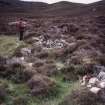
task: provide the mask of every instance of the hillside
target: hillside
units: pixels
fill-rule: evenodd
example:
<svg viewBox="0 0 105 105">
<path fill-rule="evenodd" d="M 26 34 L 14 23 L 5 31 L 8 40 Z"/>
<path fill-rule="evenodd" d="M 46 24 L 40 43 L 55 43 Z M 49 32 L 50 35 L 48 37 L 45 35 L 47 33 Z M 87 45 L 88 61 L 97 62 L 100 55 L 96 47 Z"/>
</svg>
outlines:
<svg viewBox="0 0 105 105">
<path fill-rule="evenodd" d="M 44 9 L 47 5 L 47 3 L 38 2 L 34 3 L 36 2 L 25 2 L 17 0 L 8 0 L 10 1 L 6 0 L 0 0 L 0 12 L 7 12 L 5 13 L 9 12 L 12 13 L 10 12 L 15 13 L 23 13 L 21 12 L 25 13 L 23 12 L 27 13 L 25 12 L 29 13 L 27 12 L 33 12 L 34 10 L 34 12 L 38 11 L 38 12 L 42 9 Z"/>
<path fill-rule="evenodd" d="M 105 2 L 104 0 L 90 4 L 71 3 L 66 1 L 58 2 L 53 4 L 49 4 L 41 2 L 25 2 L 17 0 L 0 0 L 0 105 L 105 105 Z M 15 25 L 10 24 L 20 19 L 21 18 L 28 23 L 26 28 L 24 30 L 24 37 L 22 41 L 19 40 L 20 32 L 20 28 Z"/>
<path fill-rule="evenodd" d="M 79 10 L 85 7 L 85 4 L 74 3 L 63 1 L 62 2 L 58 2 L 53 4 L 51 4 L 47 7 L 48 8 L 44 10 L 44 15 L 45 13 L 47 17 L 47 15 L 58 16 L 62 16 L 67 15 L 65 16 L 72 14 L 70 15 L 76 14 L 76 10 L 78 10 L 79 8 Z"/>
<path fill-rule="evenodd" d="M 43 16 L 78 16 L 90 14 L 92 15 L 93 14 L 99 14 L 100 12 L 104 12 L 104 10 L 105 6 L 104 8 L 105 1 L 102 1 L 91 4 L 86 4 L 88 5 L 84 4 L 74 3 L 64 1 L 52 4 L 50 4 L 39 2 L 25 2 L 17 0 L 10 0 L 12 1 L 4 0 L 0 0 L 0 12 L 2 13 L 6 13 L 10 12 L 11 13 L 29 13 L 34 15 L 35 16 L 39 15 L 40 17 L 40 15 Z"/>
<path fill-rule="evenodd" d="M 87 15 L 91 14 L 89 15 L 96 15 L 94 14 L 98 15 L 96 14 L 104 13 L 105 11 L 104 12 L 105 8 L 104 4 L 105 6 L 105 1 L 104 0 L 102 1 L 97 2 L 90 4 L 82 4 L 76 3 L 64 2 L 60 2 L 49 5 L 49 6 L 44 12 L 51 15 L 56 16 L 76 16 Z"/>
</svg>

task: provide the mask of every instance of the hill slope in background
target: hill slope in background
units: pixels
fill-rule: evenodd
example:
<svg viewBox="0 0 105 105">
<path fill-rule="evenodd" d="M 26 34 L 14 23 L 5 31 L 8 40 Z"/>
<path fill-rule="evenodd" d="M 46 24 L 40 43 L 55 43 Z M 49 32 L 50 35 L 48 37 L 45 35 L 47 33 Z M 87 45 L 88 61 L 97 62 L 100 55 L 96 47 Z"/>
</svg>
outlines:
<svg viewBox="0 0 105 105">
<path fill-rule="evenodd" d="M 105 6 L 105 1 L 95 2 L 97 3 L 87 4 L 73 3 L 64 1 L 55 3 L 53 4 L 49 4 L 41 2 L 25 2 L 17 0 L 9 0 L 11 1 L 5 0 L 0 0 L 0 12 L 3 13 L 1 12 L 5 13 L 9 12 L 12 13 L 10 12 L 14 13 L 12 12 L 17 13 L 31 13 L 35 15 L 40 15 L 40 14 L 44 16 L 65 16 L 65 15 L 67 16 L 78 15 L 76 16 L 81 15 L 79 16 L 86 14 L 84 15 L 89 14 L 95 14 L 99 13 L 98 14 L 102 12 L 104 12 L 105 9 L 104 4 Z"/>
<path fill-rule="evenodd" d="M 0 0 L 0 12 L 27 12 L 38 11 L 36 10 L 40 11 L 40 10 L 45 8 L 47 5 L 47 3 L 39 2 L 25 2 L 17 0 L 9 0 L 11 1 L 5 0 Z"/>
</svg>

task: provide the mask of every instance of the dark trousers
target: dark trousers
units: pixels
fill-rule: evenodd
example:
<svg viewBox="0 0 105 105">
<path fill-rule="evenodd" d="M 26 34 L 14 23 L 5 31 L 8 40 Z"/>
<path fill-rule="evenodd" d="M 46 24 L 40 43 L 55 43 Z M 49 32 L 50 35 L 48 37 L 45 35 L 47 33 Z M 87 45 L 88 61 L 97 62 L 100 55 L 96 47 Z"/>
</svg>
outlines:
<svg viewBox="0 0 105 105">
<path fill-rule="evenodd" d="M 19 40 L 22 41 L 24 37 L 24 31 L 20 31 Z"/>
</svg>

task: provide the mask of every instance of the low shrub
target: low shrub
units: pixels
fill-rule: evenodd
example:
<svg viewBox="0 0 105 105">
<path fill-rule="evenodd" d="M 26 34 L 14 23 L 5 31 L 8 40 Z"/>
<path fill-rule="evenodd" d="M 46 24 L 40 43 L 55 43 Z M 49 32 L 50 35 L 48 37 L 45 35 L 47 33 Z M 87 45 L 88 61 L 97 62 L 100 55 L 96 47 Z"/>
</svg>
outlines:
<svg viewBox="0 0 105 105">
<path fill-rule="evenodd" d="M 64 101 L 59 104 L 60 105 L 104 105 L 104 103 L 101 98 L 97 95 L 92 93 L 86 89 L 82 89 L 80 90 L 72 91 L 72 92 L 69 96 L 65 97 Z"/>
<path fill-rule="evenodd" d="M 64 75 L 64 80 L 77 80 L 79 76 L 83 76 L 87 74 L 88 73 L 92 73 L 92 67 L 87 65 L 88 66 L 84 65 L 76 65 L 73 64 L 69 65 L 61 69 L 61 71 L 65 76 Z"/>
</svg>

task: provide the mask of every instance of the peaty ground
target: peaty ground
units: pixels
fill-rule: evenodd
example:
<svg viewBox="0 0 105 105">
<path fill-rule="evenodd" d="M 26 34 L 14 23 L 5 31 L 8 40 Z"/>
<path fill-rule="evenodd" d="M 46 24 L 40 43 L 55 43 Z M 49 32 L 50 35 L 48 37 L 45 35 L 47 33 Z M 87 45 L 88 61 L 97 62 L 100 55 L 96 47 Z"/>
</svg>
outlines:
<svg viewBox="0 0 105 105">
<path fill-rule="evenodd" d="M 74 82 L 66 81 L 63 80 L 63 74 L 61 74 L 51 77 L 50 78 L 55 80 L 56 82 L 56 89 L 52 90 L 52 92 L 51 92 L 46 96 L 42 96 L 36 97 L 38 96 L 33 96 L 30 94 L 30 90 L 26 83 L 14 83 L 14 81 L 10 80 L 9 80 L 6 78 L 0 78 L 0 91 L 4 91 L 4 93 L 2 94 L 4 98 L 5 99 L 0 99 L 0 104 L 7 105 L 15 105 L 13 104 L 18 105 L 59 105 L 59 103 L 61 103 L 65 96 L 66 96 L 73 90 L 78 88 L 79 87 L 78 82 Z M 0 39 L 0 55 L 3 56 L 11 56 L 17 48 L 17 47 L 24 46 L 22 45 L 29 46 L 23 42 L 19 42 L 17 37 L 9 36 L 1 36 Z M 63 67 L 62 64 L 61 65 L 58 61 L 57 65 L 58 69 Z M 1 87 L 3 87 L 3 90 L 2 89 Z"/>
</svg>

